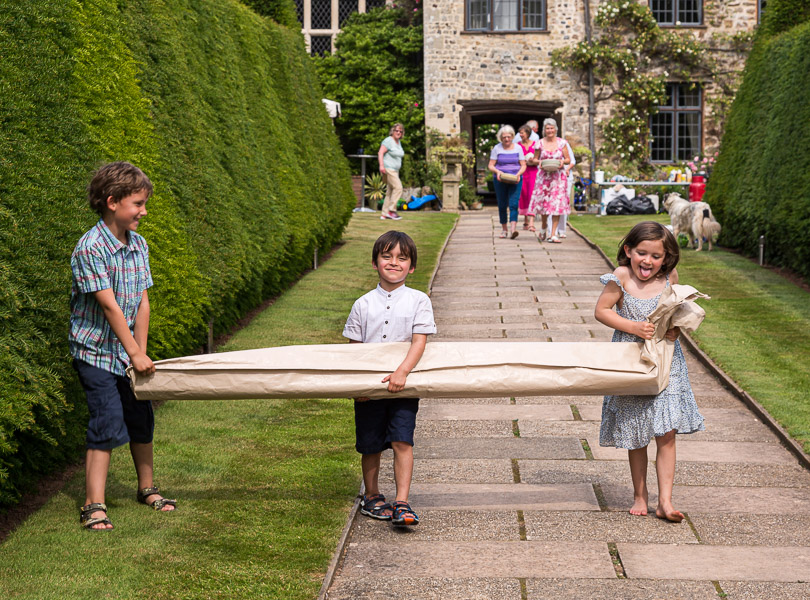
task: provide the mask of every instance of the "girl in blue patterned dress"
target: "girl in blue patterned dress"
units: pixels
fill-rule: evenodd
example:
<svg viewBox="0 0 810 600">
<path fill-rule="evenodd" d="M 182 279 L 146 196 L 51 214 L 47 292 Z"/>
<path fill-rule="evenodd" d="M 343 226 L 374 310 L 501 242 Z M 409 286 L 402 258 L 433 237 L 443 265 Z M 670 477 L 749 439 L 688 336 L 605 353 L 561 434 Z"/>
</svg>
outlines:
<svg viewBox="0 0 810 600">
<path fill-rule="evenodd" d="M 676 462 L 675 433 L 691 433 L 704 429 L 703 418 L 699 413 L 689 381 L 685 359 L 678 340 L 679 330 L 675 328 L 666 332 L 666 339 L 674 341 L 675 346 L 668 387 L 656 396 L 604 396 L 600 434 L 600 445 L 627 448 L 634 491 L 634 502 L 630 510 L 632 515 L 646 515 L 648 510 L 647 469 L 647 446 L 654 437 L 657 446 L 656 467 L 658 482 L 658 496 L 657 517 L 677 522 L 683 520 L 683 514 L 672 506 L 672 493 Z M 612 342 L 625 342 L 652 339 L 655 327 L 645 319 L 655 309 L 662 293 L 668 285 L 678 283 L 678 275 L 675 268 L 679 260 L 679 245 L 671 232 L 659 223 L 648 221 L 636 224 L 621 243 L 618 254 L 618 268 L 611 274 L 603 275 L 600 279 L 605 286 L 597 302 L 594 318 L 615 330 Z"/>
</svg>

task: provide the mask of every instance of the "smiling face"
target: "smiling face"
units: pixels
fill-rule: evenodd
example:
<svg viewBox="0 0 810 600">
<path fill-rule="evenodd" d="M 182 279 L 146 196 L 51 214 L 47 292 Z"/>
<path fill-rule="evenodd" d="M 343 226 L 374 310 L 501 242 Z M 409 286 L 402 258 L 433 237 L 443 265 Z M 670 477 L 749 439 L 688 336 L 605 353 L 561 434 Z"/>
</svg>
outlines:
<svg viewBox="0 0 810 600">
<path fill-rule="evenodd" d="M 521 140 L 524 144 L 528 142 L 530 137 L 530 133 L 527 131 L 522 129 L 518 131 L 520 132 L 519 133 Z"/>
<path fill-rule="evenodd" d="M 641 242 L 636 247 L 631 248 L 627 245 L 624 246 L 624 250 L 630 262 L 630 268 L 636 278 L 643 282 L 649 281 L 655 278 L 660 271 L 666 257 L 663 240 L 646 240 Z"/>
<path fill-rule="evenodd" d="M 376 263 L 372 263 L 379 275 L 381 287 L 387 291 L 392 291 L 404 284 L 405 280 L 409 274 L 413 272 L 414 268 L 411 263 L 411 258 L 404 255 L 400 249 L 400 245 L 396 244 L 394 247 L 383 251 L 378 255 Z"/>
<path fill-rule="evenodd" d="M 395 127 L 393 130 L 391 135 L 395 141 L 400 141 L 404 134 L 404 129 L 401 127 Z"/>
<path fill-rule="evenodd" d="M 556 135 L 556 128 L 549 124 L 544 127 L 544 133 L 545 137 L 551 139 L 555 137 Z"/>
<path fill-rule="evenodd" d="M 146 205 L 149 195 L 148 190 L 141 190 L 116 201 L 112 196 L 107 199 L 107 204 L 103 219 L 114 235 L 124 244 L 128 244 L 127 231 L 136 231 L 140 220 L 147 214 Z"/>
</svg>

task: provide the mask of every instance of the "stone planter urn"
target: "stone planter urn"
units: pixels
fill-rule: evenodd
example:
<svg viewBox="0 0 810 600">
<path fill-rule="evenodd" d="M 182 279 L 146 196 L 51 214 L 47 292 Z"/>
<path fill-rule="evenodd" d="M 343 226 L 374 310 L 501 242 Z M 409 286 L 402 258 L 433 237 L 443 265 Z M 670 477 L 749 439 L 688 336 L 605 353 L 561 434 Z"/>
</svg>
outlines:
<svg viewBox="0 0 810 600">
<path fill-rule="evenodd" d="M 442 199 L 442 211 L 447 212 L 459 212 L 459 187 L 462 177 L 462 165 L 464 157 L 461 153 L 448 152 L 442 154 L 440 158 L 442 169 L 442 180 L 443 184 Z"/>
</svg>

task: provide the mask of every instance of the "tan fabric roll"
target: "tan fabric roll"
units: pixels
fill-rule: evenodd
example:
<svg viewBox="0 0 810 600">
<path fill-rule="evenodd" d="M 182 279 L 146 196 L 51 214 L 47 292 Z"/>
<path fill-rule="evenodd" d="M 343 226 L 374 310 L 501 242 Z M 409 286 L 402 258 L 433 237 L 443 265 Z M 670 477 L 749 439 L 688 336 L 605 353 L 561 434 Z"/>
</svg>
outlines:
<svg viewBox="0 0 810 600">
<path fill-rule="evenodd" d="M 690 286 L 676 285 L 666 289 L 650 321 L 656 324 L 655 338 L 643 343 L 575 342 L 430 342 L 401 393 L 391 394 L 381 379 L 398 368 L 408 351 L 409 343 L 314 345 L 281 347 L 176 358 L 155 362 L 156 372 L 145 378 L 130 371 L 136 396 L 141 400 L 176 399 L 194 400 L 225 399 L 357 397 L 471 397 L 622 394 L 653 395 L 664 389 L 668 383 L 674 345 L 663 337 L 667 329 L 677 326 L 688 332 L 697 328 L 706 313 L 692 301 L 698 297 L 706 297 Z"/>
</svg>

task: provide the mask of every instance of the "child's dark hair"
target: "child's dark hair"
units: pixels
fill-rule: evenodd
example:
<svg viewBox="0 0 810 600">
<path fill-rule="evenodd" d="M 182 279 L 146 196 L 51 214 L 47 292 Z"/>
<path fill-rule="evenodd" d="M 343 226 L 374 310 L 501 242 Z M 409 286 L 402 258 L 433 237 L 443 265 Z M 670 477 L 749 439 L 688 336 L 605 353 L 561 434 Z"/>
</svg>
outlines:
<svg viewBox="0 0 810 600">
<path fill-rule="evenodd" d="M 403 232 L 391 230 L 383 234 L 375 241 L 372 252 L 372 261 L 376 266 L 378 257 L 381 253 L 389 251 L 398 245 L 402 254 L 411 260 L 411 267 L 415 267 L 417 263 L 417 248 L 412 238 Z"/>
<path fill-rule="evenodd" d="M 153 189 L 150 179 L 137 167 L 128 162 L 120 161 L 106 164 L 96 170 L 87 188 L 88 198 L 91 208 L 102 215 L 107 205 L 107 198 L 111 196 L 116 200 L 120 200 L 132 194 L 146 190 L 147 196 L 151 196 Z"/>
<path fill-rule="evenodd" d="M 663 225 L 653 221 L 643 221 L 635 225 L 620 243 L 617 258 L 618 264 L 622 266 L 630 266 L 630 260 L 624 249 L 625 245 L 632 249 L 645 241 L 662 241 L 665 252 L 665 256 L 660 273 L 667 274 L 674 270 L 679 261 L 680 255 L 680 248 L 676 239 L 670 230 Z"/>
</svg>

